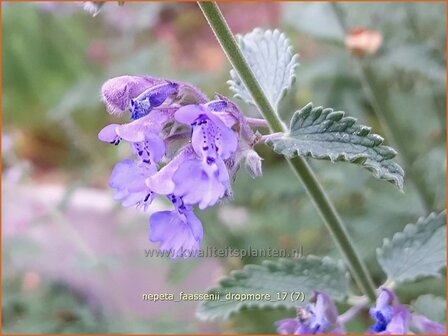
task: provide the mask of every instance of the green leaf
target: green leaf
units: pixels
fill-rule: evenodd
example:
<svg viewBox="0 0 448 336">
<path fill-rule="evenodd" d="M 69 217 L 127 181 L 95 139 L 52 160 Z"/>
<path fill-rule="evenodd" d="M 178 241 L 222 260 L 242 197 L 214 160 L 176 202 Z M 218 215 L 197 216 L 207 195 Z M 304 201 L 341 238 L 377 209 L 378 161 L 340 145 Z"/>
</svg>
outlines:
<svg viewBox="0 0 448 336">
<path fill-rule="evenodd" d="M 277 30 L 271 31 L 272 30 L 263 31 L 258 28 L 243 36 L 237 35 L 238 42 L 241 49 L 251 68 L 273 107 L 277 108 L 279 103 L 293 84 L 295 80 L 295 69 L 298 65 L 298 55 L 293 53 L 292 48 L 289 41 L 284 34 Z M 243 100 L 247 103 L 254 105 L 253 99 L 236 72 L 232 69 L 230 72 L 231 78 L 228 83 L 235 96 Z"/>
<path fill-rule="evenodd" d="M 445 324 L 446 318 L 446 300 L 441 297 L 436 297 L 431 294 L 426 294 L 418 297 L 412 304 L 413 310 L 417 313 L 423 315 L 432 320 L 441 324 Z"/>
<path fill-rule="evenodd" d="M 343 161 L 358 164 L 372 172 L 375 177 L 394 183 L 402 191 L 404 172 L 399 165 L 391 160 L 396 156 L 396 152 L 393 148 L 383 145 L 383 138 L 378 135 L 370 133 L 371 128 L 363 125 L 355 125 L 356 119 L 349 117 L 344 117 L 344 112 L 334 110 L 329 108 L 315 107 L 310 103 L 294 114 L 292 118 L 289 132 L 280 136 L 274 134 L 267 142 L 274 151 L 289 158 L 297 156 L 308 156 L 313 158 L 331 160 L 332 162 Z"/>
<path fill-rule="evenodd" d="M 446 264 L 446 209 L 437 216 L 434 212 L 425 218 L 420 218 L 416 224 L 407 224 L 403 231 L 395 234 L 391 240 L 385 239 L 382 247 L 377 249 L 377 256 L 380 264 L 390 280 L 398 282 L 412 281 L 418 278 L 426 276 L 440 276 L 440 271 Z"/>
<path fill-rule="evenodd" d="M 336 300 L 343 300 L 349 292 L 348 275 L 341 261 L 336 261 L 326 257 L 322 259 L 314 256 L 309 256 L 302 259 L 290 260 L 282 259 L 278 261 L 265 261 L 260 265 L 247 265 L 241 270 L 232 272 L 229 277 L 222 279 L 219 283 L 219 287 L 211 289 L 207 293 L 220 293 L 220 300 L 211 300 L 203 302 L 197 311 L 197 315 L 200 319 L 207 320 L 224 319 L 245 307 L 295 307 L 305 305 L 312 295 L 314 290 L 323 291 Z M 227 293 L 234 294 L 271 294 L 271 300 L 250 300 L 244 301 L 232 299 L 225 299 Z M 304 296 L 303 302 L 289 299 L 283 300 L 277 300 L 277 294 L 282 292 L 292 293 L 297 292 L 303 292 Z"/>
</svg>

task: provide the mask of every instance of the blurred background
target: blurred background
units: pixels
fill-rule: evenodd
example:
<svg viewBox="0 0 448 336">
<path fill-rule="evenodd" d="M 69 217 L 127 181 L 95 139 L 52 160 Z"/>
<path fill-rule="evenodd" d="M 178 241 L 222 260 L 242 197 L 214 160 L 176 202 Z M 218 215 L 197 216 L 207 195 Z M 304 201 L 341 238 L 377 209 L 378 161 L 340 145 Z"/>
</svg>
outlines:
<svg viewBox="0 0 448 336">
<path fill-rule="evenodd" d="M 195 3 L 106 3 L 96 17 L 82 10 L 81 4 L 48 2 L 20 3 L 2 2 L 2 165 L 2 321 L 4 333 L 272 333 L 274 320 L 295 315 L 291 310 L 246 310 L 225 322 L 205 323 L 195 319 L 196 302 L 144 302 L 142 293 L 203 292 L 222 276 L 249 263 L 261 263 L 261 258 L 215 258 L 173 261 L 167 258 L 146 258 L 143 250 L 158 247 L 148 241 L 148 214 L 124 208 L 113 201 L 107 182 L 113 165 L 128 155 L 127 146 L 109 146 L 97 140 L 97 133 L 105 124 L 127 120 L 109 116 L 100 102 L 99 93 L 102 83 L 113 76 L 145 74 L 191 82 L 211 96 L 216 92 L 231 96 L 227 85 L 229 65 Z M 296 85 L 281 107 L 283 119 L 288 120 L 293 112 L 308 102 L 345 111 L 386 138 L 387 143 L 399 150 L 398 160 L 407 172 L 404 194 L 390 184 L 374 179 L 368 171 L 347 164 L 310 161 L 345 221 L 378 284 L 386 280 L 375 259 L 375 250 L 383 240 L 419 217 L 445 208 L 445 148 L 446 54 L 445 3 L 340 3 L 336 6 L 326 3 L 221 3 L 220 7 L 234 33 L 246 33 L 257 27 L 282 29 L 300 56 Z M 242 170 L 234 184 L 234 200 L 199 213 L 205 229 L 203 246 L 242 248 L 302 248 L 305 254 L 340 256 L 309 198 L 282 158 L 260 145 L 257 149 L 263 158 L 264 176 L 255 180 Z M 402 301 L 408 303 L 424 292 L 445 297 L 445 279 L 421 281 L 397 288 Z M 348 326 L 350 332 L 363 332 L 371 322 L 366 313 Z M 257 115 L 256 111 L 238 102 L 247 115 Z M 165 204 L 155 204 L 152 210 Z"/>
</svg>

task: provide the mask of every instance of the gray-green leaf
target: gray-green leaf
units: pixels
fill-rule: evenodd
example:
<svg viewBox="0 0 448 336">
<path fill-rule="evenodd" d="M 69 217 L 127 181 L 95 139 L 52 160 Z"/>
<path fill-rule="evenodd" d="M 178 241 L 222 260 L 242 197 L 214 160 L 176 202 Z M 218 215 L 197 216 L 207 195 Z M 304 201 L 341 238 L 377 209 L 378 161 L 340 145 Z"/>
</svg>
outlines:
<svg viewBox="0 0 448 336">
<path fill-rule="evenodd" d="M 334 110 L 329 108 L 315 107 L 310 103 L 294 114 L 292 118 L 289 132 L 280 136 L 273 136 L 267 142 L 278 153 L 290 158 L 298 155 L 334 161 L 344 161 L 361 165 L 373 173 L 375 177 L 386 180 L 393 183 L 401 190 L 403 186 L 404 171 L 399 165 L 391 160 L 396 156 L 396 152 L 393 148 L 383 145 L 383 138 L 376 134 L 370 133 L 371 128 L 363 125 L 355 125 L 356 119 L 349 117 L 344 117 L 344 112 Z"/>
<path fill-rule="evenodd" d="M 240 47 L 244 55 L 256 77 L 273 107 L 277 108 L 278 104 L 293 84 L 295 80 L 295 69 L 298 64 L 298 55 L 293 53 L 291 45 L 285 35 L 277 30 L 271 31 L 272 30 L 263 31 L 258 28 L 243 36 L 239 35 L 237 37 Z M 233 68 L 230 72 L 231 78 L 228 82 L 230 89 L 234 92 L 236 97 L 240 98 L 250 104 L 254 105 L 252 97 Z"/>
<path fill-rule="evenodd" d="M 429 319 L 442 324 L 445 324 L 446 318 L 446 300 L 441 297 L 436 297 L 431 294 L 426 294 L 418 297 L 412 304 L 413 310 L 417 313 L 427 317 Z"/>
<path fill-rule="evenodd" d="M 433 213 L 425 218 L 420 218 L 416 224 L 407 224 L 403 231 L 395 234 L 391 240 L 385 239 L 382 247 L 377 249 L 378 260 L 389 279 L 398 282 L 412 281 L 418 278 L 426 276 L 440 276 L 440 271 L 446 264 L 446 211 L 437 215 Z"/>
<path fill-rule="evenodd" d="M 221 280 L 218 287 L 211 289 L 207 293 L 220 293 L 220 300 L 203 302 L 196 313 L 200 319 L 209 320 L 224 319 L 245 307 L 295 307 L 305 305 L 310 298 L 314 290 L 325 292 L 336 300 L 343 300 L 349 292 L 348 275 L 341 261 L 336 261 L 326 257 L 322 259 L 314 256 L 309 256 L 302 259 L 291 260 L 265 261 L 260 265 L 247 265 L 241 270 L 232 272 L 230 276 Z M 226 293 L 245 294 L 271 294 L 271 301 L 261 300 L 254 300 L 242 301 L 225 299 Z M 291 300 L 289 294 L 296 292 L 304 292 L 304 302 Z M 289 297 L 285 300 L 277 300 L 277 293 L 287 292 Z"/>
</svg>

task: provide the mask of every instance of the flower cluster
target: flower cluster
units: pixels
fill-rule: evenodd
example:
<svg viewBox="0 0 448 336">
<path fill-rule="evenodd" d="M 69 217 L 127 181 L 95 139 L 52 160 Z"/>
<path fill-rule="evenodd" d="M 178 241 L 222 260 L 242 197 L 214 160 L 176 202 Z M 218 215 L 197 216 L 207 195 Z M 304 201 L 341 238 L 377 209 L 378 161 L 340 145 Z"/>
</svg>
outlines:
<svg viewBox="0 0 448 336">
<path fill-rule="evenodd" d="M 261 159 L 253 149 L 258 137 L 252 130 L 237 106 L 224 97 L 217 94 L 216 99 L 210 101 L 200 90 L 189 84 L 146 76 L 121 76 L 109 80 L 102 86 L 102 98 L 110 114 L 130 112 L 131 122 L 124 124 L 112 124 L 105 127 L 100 131 L 98 137 L 102 141 L 117 145 L 123 141 L 130 144 L 134 157 L 120 162 L 114 167 L 109 182 L 110 187 L 114 189 L 114 199 L 120 201 L 124 207 L 134 206 L 146 210 L 156 196 L 166 197 L 173 204 L 174 210 L 153 213 L 150 217 L 150 241 L 159 242 L 161 250 L 170 251 L 172 256 L 189 256 L 198 251 L 203 235 L 202 225 L 193 210 L 195 205 L 202 210 L 232 196 L 231 183 L 242 161 L 245 160 L 250 172 L 254 176 L 261 175 Z"/>
<path fill-rule="evenodd" d="M 276 322 L 277 332 L 280 334 L 293 334 L 297 335 L 310 334 L 345 334 L 344 324 L 359 312 L 359 308 L 355 306 L 352 311 L 348 311 L 344 314 L 339 316 L 334 303 L 329 296 L 323 293 L 317 291 L 306 308 L 297 307 L 297 317 L 286 319 Z M 394 292 L 388 289 L 381 289 L 376 302 L 369 310 L 370 315 L 375 322 L 367 331 L 366 334 L 406 334 L 411 333 L 410 329 L 414 329 L 426 334 L 446 334 L 446 327 L 423 316 L 418 314 L 412 313 L 407 306 L 400 304 Z"/>
</svg>

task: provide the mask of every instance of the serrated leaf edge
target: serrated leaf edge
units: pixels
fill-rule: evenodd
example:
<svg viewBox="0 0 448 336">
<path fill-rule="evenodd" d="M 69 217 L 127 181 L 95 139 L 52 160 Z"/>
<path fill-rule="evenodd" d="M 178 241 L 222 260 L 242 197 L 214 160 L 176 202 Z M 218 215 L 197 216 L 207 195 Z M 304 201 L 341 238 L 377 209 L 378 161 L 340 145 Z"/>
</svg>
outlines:
<svg viewBox="0 0 448 336">
<path fill-rule="evenodd" d="M 341 153 L 337 156 L 333 158 L 328 155 L 317 155 L 309 151 L 300 154 L 296 149 L 289 155 L 282 153 L 278 147 L 277 141 L 281 139 L 287 139 L 292 137 L 291 130 L 299 118 L 303 118 L 304 116 L 320 109 L 320 114 L 315 120 L 321 116 L 323 112 L 327 113 L 324 120 L 331 120 L 339 122 L 347 122 L 348 126 L 354 128 L 352 134 L 370 139 L 374 142 L 374 147 L 369 148 L 376 148 L 380 147 L 389 153 L 389 157 L 377 162 L 390 162 L 396 156 L 397 152 L 390 146 L 383 145 L 384 139 L 377 134 L 371 133 L 371 128 L 364 125 L 355 125 L 356 119 L 349 116 L 345 116 L 345 111 L 335 111 L 330 108 L 324 108 L 321 106 L 313 107 L 313 103 L 309 103 L 301 109 L 295 112 L 290 123 L 290 131 L 279 137 L 269 139 L 265 142 L 272 147 L 274 151 L 290 159 L 297 156 L 305 156 L 317 159 L 325 159 L 329 160 L 333 163 L 338 162 L 347 162 L 361 165 L 372 173 L 376 178 L 383 179 L 396 185 L 400 191 L 403 191 L 404 177 L 404 170 L 397 164 L 394 165 L 397 170 L 396 174 L 388 176 L 381 177 L 380 172 L 380 168 L 373 164 L 369 163 L 370 157 L 362 153 L 354 155 L 350 159 L 345 153 Z"/>
<path fill-rule="evenodd" d="M 282 45 L 288 45 L 286 51 L 292 56 L 285 69 L 289 68 L 290 82 L 286 87 L 284 85 L 275 102 L 273 107 L 277 109 L 279 103 L 283 99 L 294 84 L 296 80 L 296 69 L 299 65 L 298 58 L 299 60 L 299 55 L 295 53 L 290 41 L 282 31 L 281 33 L 278 29 L 272 30 L 263 30 L 259 28 L 255 28 L 250 32 L 244 35 L 238 34 L 236 36 L 237 41 L 244 55 L 245 39 L 252 35 L 261 34 L 265 40 L 269 35 L 273 36 L 277 36 L 277 40 L 281 40 Z M 238 86 L 240 86 L 246 87 L 234 69 L 230 69 L 231 78 L 226 82 L 229 86 L 229 89 L 234 92 L 234 97 L 240 99 L 250 105 L 255 105 L 251 96 L 249 100 L 239 94 Z"/>
<path fill-rule="evenodd" d="M 280 259 L 277 261 L 266 260 L 262 261 L 261 265 L 250 264 L 246 265 L 241 269 L 231 271 L 229 275 L 221 278 L 218 282 L 218 286 L 223 287 L 221 288 L 213 287 L 206 290 L 206 293 L 215 293 L 226 288 L 225 282 L 228 280 L 237 280 L 236 278 L 244 277 L 244 273 L 251 270 L 267 270 L 272 273 L 274 271 L 268 267 L 275 267 L 275 271 L 280 271 L 287 267 L 291 267 L 300 260 L 312 261 L 310 262 L 319 261 L 323 264 L 319 266 L 325 266 L 329 264 L 336 267 L 339 271 L 344 272 L 348 284 L 349 278 L 349 274 L 342 260 L 330 258 L 331 257 L 326 256 L 322 258 L 314 255 L 309 255 L 304 258 L 295 260 L 293 259 Z M 213 321 L 226 319 L 242 310 L 242 309 L 247 308 L 267 309 L 272 308 L 291 308 L 281 301 L 276 302 L 271 302 L 271 305 L 261 307 L 253 302 L 239 302 L 236 309 L 227 313 L 224 315 L 203 315 L 199 309 L 196 312 L 196 317 L 201 320 Z"/>
<path fill-rule="evenodd" d="M 384 253 L 392 248 L 394 243 L 399 242 L 406 238 L 408 233 L 412 233 L 417 231 L 419 227 L 426 225 L 431 221 L 436 220 L 442 217 L 445 217 L 445 221 L 441 228 L 444 224 L 446 227 L 446 209 L 438 214 L 434 212 L 430 213 L 427 217 L 423 216 L 419 217 L 416 223 L 408 223 L 402 231 L 398 232 L 393 235 L 392 239 L 388 238 L 384 238 L 382 246 L 376 249 L 377 259 L 379 259 L 384 256 Z M 429 275 L 420 275 L 410 280 L 401 281 L 404 282 L 415 281 L 423 278 L 427 278 Z M 441 275 L 430 275 L 436 278 L 441 278 Z"/>
</svg>

